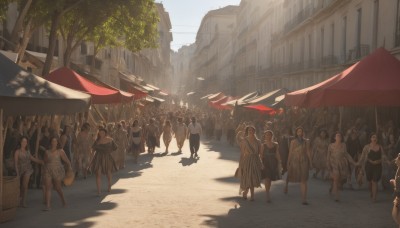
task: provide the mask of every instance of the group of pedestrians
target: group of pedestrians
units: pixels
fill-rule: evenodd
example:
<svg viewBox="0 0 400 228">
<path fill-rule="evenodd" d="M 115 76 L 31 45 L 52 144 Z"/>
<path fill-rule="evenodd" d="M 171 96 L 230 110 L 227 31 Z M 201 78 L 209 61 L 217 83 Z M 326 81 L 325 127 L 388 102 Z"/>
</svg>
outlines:
<svg viewBox="0 0 400 228">
<path fill-rule="evenodd" d="M 378 189 L 378 183 L 381 179 L 383 165 L 393 165 L 394 161 L 388 159 L 382 145 L 378 143 L 378 135 L 375 133 L 371 133 L 369 143 L 364 146 L 357 157 L 353 158 L 348 151 L 348 145 L 344 141 L 344 137 L 340 132 L 336 132 L 332 143 L 326 140 L 326 131 L 321 131 L 321 138 L 317 138 L 312 145 L 309 139 L 305 138 L 305 133 L 303 128 L 299 127 L 295 130 L 295 136 L 289 140 L 288 154 L 286 162 L 282 159 L 278 144 L 275 140 L 273 130 L 266 130 L 259 141 L 256 135 L 256 129 L 253 124 L 239 126 L 237 132 L 237 141 L 241 151 L 239 163 L 240 183 L 240 187 L 243 198 L 247 200 L 247 194 L 249 190 L 251 194 L 250 200 L 254 200 L 254 187 L 261 187 L 262 180 L 265 180 L 266 198 L 267 202 L 271 202 L 270 196 L 270 192 L 271 181 L 279 180 L 285 171 L 283 167 L 285 163 L 287 168 L 284 188 L 283 193 L 288 194 L 288 183 L 300 183 L 302 205 L 308 205 L 307 196 L 307 184 L 309 177 L 309 172 L 315 167 L 315 171 L 314 175 L 315 179 L 320 171 L 323 178 L 331 181 L 331 186 L 329 190 L 336 202 L 340 202 L 340 191 L 352 175 L 354 170 L 359 170 L 356 174 L 360 178 L 365 177 L 369 184 L 370 195 L 372 202 L 376 202 Z M 324 172 L 328 172 L 326 177 Z"/>
</svg>

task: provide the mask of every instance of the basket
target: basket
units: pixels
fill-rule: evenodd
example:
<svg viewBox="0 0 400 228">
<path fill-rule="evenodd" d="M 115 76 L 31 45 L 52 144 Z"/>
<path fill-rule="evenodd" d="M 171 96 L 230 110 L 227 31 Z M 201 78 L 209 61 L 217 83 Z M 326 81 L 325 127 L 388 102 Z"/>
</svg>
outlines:
<svg viewBox="0 0 400 228">
<path fill-rule="evenodd" d="M 3 210 L 0 215 L 0 223 L 3 223 L 14 219 L 16 215 L 16 209 L 18 208 L 11 208 L 9 209 Z"/>
<path fill-rule="evenodd" d="M 5 210 L 18 207 L 20 194 L 20 186 L 19 179 L 18 177 L 10 176 L 4 176 L 3 179 L 3 190 L 2 201 L 3 205 L 2 206 L 2 210 Z"/>
</svg>

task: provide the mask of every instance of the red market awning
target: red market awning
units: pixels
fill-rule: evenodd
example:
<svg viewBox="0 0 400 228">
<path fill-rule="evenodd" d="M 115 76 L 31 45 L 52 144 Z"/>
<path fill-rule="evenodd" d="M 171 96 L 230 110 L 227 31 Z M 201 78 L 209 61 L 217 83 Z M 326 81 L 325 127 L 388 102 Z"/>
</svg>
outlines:
<svg viewBox="0 0 400 228">
<path fill-rule="evenodd" d="M 231 100 L 233 100 L 233 97 L 229 96 L 225 96 L 219 99 L 220 100 L 213 101 L 209 101 L 209 106 L 210 106 L 216 109 L 221 110 L 228 110 L 233 108 L 231 107 L 223 104 Z"/>
<path fill-rule="evenodd" d="M 383 48 L 379 48 L 373 53 L 353 65 L 342 72 L 320 83 L 310 87 L 290 93 L 286 94 L 285 99 L 285 103 L 290 106 L 311 107 L 334 106 L 400 106 L 400 62 L 386 50 Z"/>
<path fill-rule="evenodd" d="M 134 78 L 120 72 L 118 75 L 120 79 L 120 88 L 133 94 L 134 94 L 135 98 L 136 99 L 140 99 L 144 98 L 148 95 L 148 91 L 140 85 L 137 83 L 136 83 Z"/>
<path fill-rule="evenodd" d="M 124 102 L 129 102 L 133 100 L 134 98 L 134 94 L 127 92 L 124 91 L 107 84 L 108 83 L 105 83 L 96 77 L 87 73 L 81 73 L 84 75 L 81 75 L 90 81 L 100 86 L 114 90 L 117 90 L 120 94 L 122 97 Z"/>
<path fill-rule="evenodd" d="M 92 97 L 92 104 L 101 104 L 120 103 L 124 98 L 119 91 L 94 84 L 74 71 L 65 67 L 62 67 L 52 72 L 44 78 L 50 81 L 68 88 L 76 90 L 90 94 Z"/>
<path fill-rule="evenodd" d="M 276 110 L 274 109 L 261 104 L 257 105 L 252 105 L 244 106 L 245 108 L 255 110 L 265 114 L 272 114 L 276 112 Z"/>
</svg>

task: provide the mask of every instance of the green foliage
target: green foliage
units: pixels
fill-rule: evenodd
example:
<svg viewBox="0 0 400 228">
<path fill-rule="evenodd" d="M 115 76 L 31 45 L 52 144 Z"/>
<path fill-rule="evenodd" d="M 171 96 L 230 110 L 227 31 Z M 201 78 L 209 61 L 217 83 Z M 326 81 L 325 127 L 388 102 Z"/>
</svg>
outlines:
<svg viewBox="0 0 400 228">
<path fill-rule="evenodd" d="M 8 9 L 8 5 L 13 2 L 18 1 L 16 0 L 0 0 L 0 20 L 2 20 L 6 19 L 6 14 Z"/>
<path fill-rule="evenodd" d="M 157 47 L 158 37 L 157 25 L 159 20 L 157 10 L 153 0 L 114 0 L 115 5 L 112 9 L 113 11 L 110 17 L 95 29 L 91 35 L 90 40 L 94 42 L 96 47 L 100 49 L 109 46 L 122 46 L 133 52 L 141 50 L 145 48 L 152 48 Z"/>
</svg>

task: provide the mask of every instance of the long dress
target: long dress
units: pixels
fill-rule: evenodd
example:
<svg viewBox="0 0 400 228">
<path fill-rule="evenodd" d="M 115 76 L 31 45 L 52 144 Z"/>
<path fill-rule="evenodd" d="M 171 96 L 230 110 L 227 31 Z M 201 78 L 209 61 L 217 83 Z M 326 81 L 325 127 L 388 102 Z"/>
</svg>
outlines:
<svg viewBox="0 0 400 228">
<path fill-rule="evenodd" d="M 141 151 L 142 137 L 142 129 L 139 127 L 132 128 L 130 134 L 131 151 L 135 157 L 139 155 Z"/>
<path fill-rule="evenodd" d="M 58 181 L 62 181 L 63 180 L 65 176 L 65 172 L 64 165 L 62 164 L 60 151 L 58 150 L 53 153 L 52 153 L 48 150 L 47 152 L 46 150 L 47 160 L 44 166 L 44 172 L 43 176 L 45 179 L 49 179 Z"/>
<path fill-rule="evenodd" d="M 262 144 L 257 140 L 252 143 L 246 138 L 245 138 L 240 141 L 240 146 L 242 151 L 241 154 L 241 158 L 239 164 L 239 169 L 241 169 L 240 187 L 241 191 L 245 191 L 249 188 L 257 187 L 261 187 L 260 183 L 262 179 L 261 174 L 262 165 L 259 153 L 260 148 Z"/>
<path fill-rule="evenodd" d="M 314 140 L 313 149 L 313 155 L 312 159 L 313 165 L 314 168 L 320 170 L 325 170 L 327 167 L 327 155 L 329 143 L 329 140 L 327 139 L 322 139 L 319 137 L 318 137 Z"/>
<path fill-rule="evenodd" d="M 114 135 L 115 142 L 118 146 L 118 150 L 117 148 L 115 155 L 116 159 L 115 160 L 118 165 L 121 166 L 124 164 L 126 150 L 128 142 L 127 133 L 124 129 L 117 129 Z"/>
<path fill-rule="evenodd" d="M 264 148 L 263 153 L 262 160 L 264 167 L 262 171 L 262 177 L 263 179 L 267 178 L 271 180 L 271 181 L 275 181 L 280 179 L 279 165 L 276 156 L 277 144 L 273 144 L 273 148 L 269 148 L 267 144 L 264 144 Z"/>
<path fill-rule="evenodd" d="M 329 145 L 328 150 L 328 168 L 333 176 L 338 176 L 340 180 L 346 180 L 349 174 L 349 161 L 353 159 L 352 158 L 350 154 L 348 154 L 346 145 L 343 143 L 338 147 L 336 147 L 333 143 Z"/>
<path fill-rule="evenodd" d="M 98 144 L 100 143 L 95 142 L 92 148 L 95 152 L 90 168 L 91 168 L 92 173 L 96 173 L 100 170 L 103 175 L 109 174 L 107 173 L 117 171 L 117 167 L 115 161 L 112 156 L 112 152 L 116 150 L 117 146 L 114 141 L 111 141 L 111 142 L 103 144 Z"/>
<path fill-rule="evenodd" d="M 88 134 L 84 134 L 80 132 L 77 137 L 76 145 L 75 158 L 77 163 L 78 170 L 86 169 L 89 165 L 90 161 L 91 149 L 91 144 L 90 135 Z"/>
<path fill-rule="evenodd" d="M 185 140 L 187 136 L 187 127 L 186 125 L 182 123 L 178 123 L 178 125 L 176 127 L 175 135 L 178 147 L 178 148 L 182 148 Z"/>
<path fill-rule="evenodd" d="M 294 183 L 298 183 L 303 181 L 307 181 L 309 176 L 309 168 L 310 166 L 308 156 L 308 154 L 307 156 L 309 144 L 308 140 L 302 139 L 304 140 L 295 139 L 291 141 L 289 152 L 288 167 L 288 173 L 287 177 L 288 181 Z"/>
<path fill-rule="evenodd" d="M 164 142 L 171 142 L 172 138 L 172 130 L 171 126 L 164 126 L 163 131 L 163 138 Z"/>
</svg>

